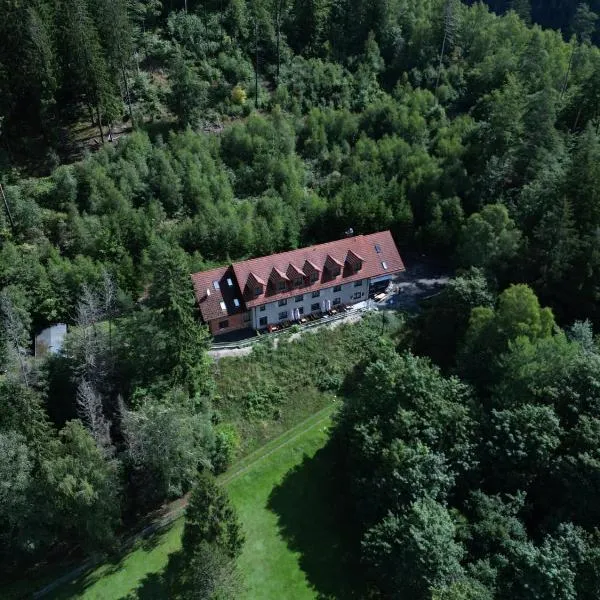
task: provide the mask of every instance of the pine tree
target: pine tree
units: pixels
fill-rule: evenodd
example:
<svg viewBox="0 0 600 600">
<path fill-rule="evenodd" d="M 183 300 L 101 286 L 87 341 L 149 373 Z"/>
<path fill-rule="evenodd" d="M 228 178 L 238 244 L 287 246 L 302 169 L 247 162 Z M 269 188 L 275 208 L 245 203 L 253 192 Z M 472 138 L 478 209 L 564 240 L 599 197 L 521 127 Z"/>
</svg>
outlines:
<svg viewBox="0 0 600 600">
<path fill-rule="evenodd" d="M 456 30 L 456 11 L 457 9 L 455 0 L 446 0 L 444 8 L 444 34 L 440 54 L 440 58 L 435 86 L 435 91 L 437 92 L 439 85 L 445 52 L 453 43 Z"/>
<path fill-rule="evenodd" d="M 115 81 L 120 80 L 123 90 L 123 94 L 129 110 L 130 118 L 133 122 L 133 113 L 128 78 L 128 70 L 132 60 L 134 45 L 134 32 L 128 10 L 128 3 L 124 0 L 95 0 L 91 5 L 95 21 L 97 25 L 100 39 L 105 50 L 107 63 L 111 76 Z"/>
<path fill-rule="evenodd" d="M 61 0 L 57 14 L 57 27 L 63 44 L 62 48 L 64 65 L 67 69 L 69 84 L 74 94 L 82 99 L 87 103 L 91 111 L 95 109 L 98 126 L 102 142 L 104 142 L 104 134 L 102 122 L 102 117 L 105 111 L 114 112 L 114 91 L 111 83 L 105 58 L 100 44 L 98 32 L 89 12 L 87 2 L 83 0 Z"/>
</svg>

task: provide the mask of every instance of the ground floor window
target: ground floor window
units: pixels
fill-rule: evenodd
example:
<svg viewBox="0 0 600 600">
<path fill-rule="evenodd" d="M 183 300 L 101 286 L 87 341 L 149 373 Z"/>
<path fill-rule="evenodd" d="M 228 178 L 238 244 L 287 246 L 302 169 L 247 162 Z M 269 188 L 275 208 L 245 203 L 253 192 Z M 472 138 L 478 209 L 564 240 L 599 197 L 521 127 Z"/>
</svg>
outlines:
<svg viewBox="0 0 600 600">
<path fill-rule="evenodd" d="M 261 317 L 259 321 L 259 324 L 261 327 L 265 327 L 267 324 L 267 317 Z"/>
<path fill-rule="evenodd" d="M 304 308 L 302 307 L 300 307 L 296 310 L 298 310 L 299 315 L 303 315 L 304 313 Z"/>
<path fill-rule="evenodd" d="M 279 321 L 284 320 L 288 318 L 288 311 L 283 311 L 279 313 Z"/>
<path fill-rule="evenodd" d="M 360 299 L 362 295 L 361 292 L 358 292 L 354 293 L 353 299 L 358 300 L 356 299 Z"/>
<path fill-rule="evenodd" d="M 334 306 L 337 305 L 341 304 L 341 298 L 339 297 L 335 298 L 334 297 L 333 304 Z"/>
<path fill-rule="evenodd" d="M 219 329 L 225 329 L 229 327 L 229 322 L 230 321 L 227 320 L 219 322 Z"/>
<path fill-rule="evenodd" d="M 320 305 L 319 303 L 315 303 L 311 305 L 311 310 L 312 312 L 316 312 L 316 311 L 320 310 Z"/>
</svg>

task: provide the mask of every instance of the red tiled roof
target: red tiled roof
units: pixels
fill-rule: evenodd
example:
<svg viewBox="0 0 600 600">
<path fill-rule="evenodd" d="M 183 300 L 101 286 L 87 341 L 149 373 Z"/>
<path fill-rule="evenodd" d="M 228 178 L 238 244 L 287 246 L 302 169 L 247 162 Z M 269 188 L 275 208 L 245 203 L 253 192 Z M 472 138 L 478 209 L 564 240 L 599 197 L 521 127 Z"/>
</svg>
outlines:
<svg viewBox="0 0 600 600">
<path fill-rule="evenodd" d="M 203 319 L 207 321 L 242 312 L 259 305 L 336 285 L 400 272 L 406 270 L 390 232 L 384 231 L 373 234 L 356 236 L 318 245 L 236 263 L 232 265 L 192 275 L 196 296 Z M 286 281 L 296 278 L 288 276 L 296 271 L 305 275 L 303 286 L 278 291 L 272 282 L 274 277 Z M 340 257 L 343 261 L 340 275 L 334 278 L 324 267 L 329 258 Z M 263 294 L 254 297 L 255 283 L 264 284 Z M 316 271 L 320 278 L 314 283 L 310 281 L 310 274 Z M 362 261 L 362 267 L 359 272 L 352 269 Z M 240 307 L 235 307 L 234 297 L 240 301 Z M 221 302 L 225 302 L 225 309 L 221 309 Z M 228 286 L 228 280 L 232 280 L 233 286 Z M 218 282 L 218 290 L 214 286 L 214 281 Z M 249 282 L 249 291 L 245 286 Z M 303 265 L 302 270 L 297 265 Z"/>
<path fill-rule="evenodd" d="M 279 292 L 271 286 L 267 286 L 264 293 L 255 298 L 253 294 L 245 295 L 246 290 L 241 290 L 248 308 L 272 301 L 295 296 L 300 292 L 305 293 L 338 284 L 405 271 L 404 265 L 390 232 L 384 231 L 373 234 L 356 236 L 318 245 L 236 263 L 232 265 L 238 282 L 245 286 L 248 276 L 252 273 L 268 281 L 271 273 L 275 269 L 283 274 L 287 271 L 290 264 L 304 266 L 303 271 L 308 274 L 307 263 L 320 272 L 320 278 L 312 284 L 306 277 L 304 286 Z M 328 256 L 340 257 L 343 261 L 349 251 L 363 259 L 362 269 L 357 272 L 351 272 L 346 268 L 342 269 L 342 273 L 334 279 L 327 279 L 328 275 L 323 268 Z"/>
<path fill-rule="evenodd" d="M 244 301 L 234 272 L 231 266 L 226 266 L 198 273 L 192 275 L 196 298 L 204 321 L 208 321 L 229 316 L 235 314 L 246 311 Z M 239 300 L 239 306 L 235 306 L 235 299 Z M 225 310 L 221 306 L 221 302 L 225 304 Z M 214 287 L 217 281 L 218 288 Z M 228 285 L 230 280 L 233 285 Z"/>
</svg>

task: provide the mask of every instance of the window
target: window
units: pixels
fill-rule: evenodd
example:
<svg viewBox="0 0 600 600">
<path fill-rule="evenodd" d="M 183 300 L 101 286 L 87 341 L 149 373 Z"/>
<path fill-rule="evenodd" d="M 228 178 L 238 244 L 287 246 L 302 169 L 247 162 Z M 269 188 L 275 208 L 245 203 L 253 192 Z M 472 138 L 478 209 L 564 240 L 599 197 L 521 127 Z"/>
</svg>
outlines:
<svg viewBox="0 0 600 600">
<path fill-rule="evenodd" d="M 333 290 L 334 294 L 336 292 L 340 292 L 342 288 L 342 286 L 340 285 L 338 285 L 334 287 Z"/>
<path fill-rule="evenodd" d="M 234 302 L 234 306 L 239 309 L 240 303 L 239 299 L 236 298 L 232 301 Z"/>
<path fill-rule="evenodd" d="M 313 303 L 311 306 L 311 311 L 314 312 L 315 312 L 320 310 L 320 304 L 318 303 Z"/>
<path fill-rule="evenodd" d="M 286 289 L 286 282 L 283 280 L 278 282 L 277 287 L 278 291 L 282 291 Z"/>
<path fill-rule="evenodd" d="M 250 321 L 251 319 L 251 314 L 248 312 L 244 314 L 243 321 L 246 323 Z"/>
<path fill-rule="evenodd" d="M 362 294 L 361 292 L 355 292 L 352 298 L 356 300 L 361 298 Z"/>
<path fill-rule="evenodd" d="M 379 244 L 375 244 L 375 250 L 377 254 L 381 253 L 381 248 Z"/>
<path fill-rule="evenodd" d="M 381 264 L 384 270 L 387 270 L 388 267 L 386 262 L 384 261 L 382 261 Z"/>
<path fill-rule="evenodd" d="M 359 280 L 354 283 L 354 287 L 361 287 L 363 284 L 363 280 Z"/>
<path fill-rule="evenodd" d="M 264 327 L 267 325 L 267 317 L 261 317 L 259 320 L 259 326 Z"/>
<path fill-rule="evenodd" d="M 255 295 L 257 296 L 261 294 L 262 290 L 262 288 L 260 287 L 256 287 L 255 290 Z"/>
<path fill-rule="evenodd" d="M 278 305 L 279 307 L 287 305 L 287 299 L 281 299 L 283 300 L 279 300 Z"/>
<path fill-rule="evenodd" d="M 299 277 L 295 279 L 294 284 L 297 287 L 301 287 L 303 284 L 303 278 L 301 277 Z"/>
<path fill-rule="evenodd" d="M 215 290 L 219 290 L 220 289 L 219 282 L 217 281 L 213 281 L 213 286 Z"/>
<path fill-rule="evenodd" d="M 312 292 L 312 298 L 316 298 L 320 296 L 320 291 L 318 290 Z"/>
<path fill-rule="evenodd" d="M 297 310 L 299 315 L 303 315 L 304 313 L 304 309 L 303 307 L 299 307 Z"/>
<path fill-rule="evenodd" d="M 264 312 L 266 309 L 266 305 L 261 305 L 259 309 L 261 311 L 259 312 Z"/>
<path fill-rule="evenodd" d="M 333 304 L 334 306 L 337 305 L 341 304 L 341 298 L 339 297 L 335 298 L 334 297 Z"/>
<path fill-rule="evenodd" d="M 220 303 L 220 307 L 224 312 L 226 309 L 226 305 L 224 301 L 221 301 Z"/>
<path fill-rule="evenodd" d="M 301 302 L 303 301 L 304 297 L 303 295 L 299 295 L 295 297 L 295 301 L 296 303 Z"/>
<path fill-rule="evenodd" d="M 319 277 L 319 273 L 315 271 L 315 272 L 312 273 L 310 277 L 310 281 L 314 283 L 315 282 L 317 281 Z"/>
<path fill-rule="evenodd" d="M 339 276 L 340 272 L 341 272 L 340 267 L 336 267 L 332 269 L 331 272 L 332 277 L 336 277 Z"/>
<path fill-rule="evenodd" d="M 284 320 L 288 318 L 288 311 L 283 311 L 279 313 L 279 319 L 280 321 Z"/>
<path fill-rule="evenodd" d="M 231 278 L 227 278 L 227 283 L 229 287 L 233 287 L 233 283 Z"/>
<path fill-rule="evenodd" d="M 229 327 L 229 322 L 230 321 L 227 320 L 219 322 L 219 329 L 225 329 Z"/>
</svg>

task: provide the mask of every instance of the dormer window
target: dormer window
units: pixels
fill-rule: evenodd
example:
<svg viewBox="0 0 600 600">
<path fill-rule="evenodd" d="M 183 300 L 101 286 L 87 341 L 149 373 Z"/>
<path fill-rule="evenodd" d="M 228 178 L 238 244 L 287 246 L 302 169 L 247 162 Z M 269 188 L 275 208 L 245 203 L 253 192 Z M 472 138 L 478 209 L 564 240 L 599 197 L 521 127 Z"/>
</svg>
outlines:
<svg viewBox="0 0 600 600">
<path fill-rule="evenodd" d="M 341 273 L 342 263 L 331 255 L 328 255 L 325 262 L 325 266 L 326 272 L 330 278 L 334 279 Z"/>
<path fill-rule="evenodd" d="M 261 295 L 265 286 L 265 282 L 259 277 L 253 273 L 250 273 L 246 282 L 246 288 L 249 294 L 253 293 L 255 297 Z"/>
<path fill-rule="evenodd" d="M 303 284 L 303 278 L 301 277 L 299 277 L 295 279 L 294 282 L 295 287 L 301 287 Z"/>
<path fill-rule="evenodd" d="M 284 291 L 286 288 L 286 284 L 285 280 L 282 280 L 277 283 L 277 290 L 280 291 Z"/>
<path fill-rule="evenodd" d="M 364 261 L 364 259 L 352 250 L 349 250 L 346 256 L 345 263 L 348 270 L 351 274 L 359 272 L 362 268 Z"/>
<path fill-rule="evenodd" d="M 313 283 L 317 281 L 319 277 L 319 273 L 318 272 L 315 272 L 311 273 L 310 281 Z"/>
</svg>

